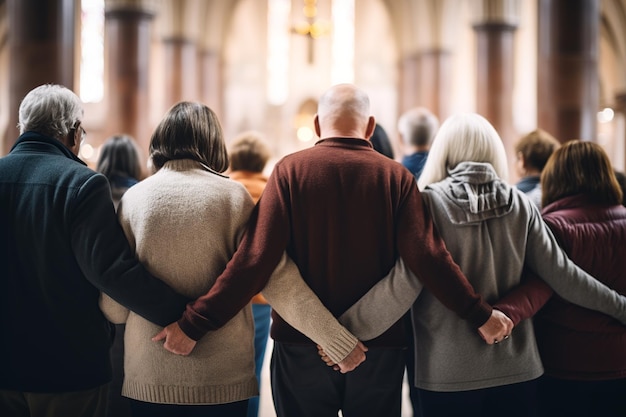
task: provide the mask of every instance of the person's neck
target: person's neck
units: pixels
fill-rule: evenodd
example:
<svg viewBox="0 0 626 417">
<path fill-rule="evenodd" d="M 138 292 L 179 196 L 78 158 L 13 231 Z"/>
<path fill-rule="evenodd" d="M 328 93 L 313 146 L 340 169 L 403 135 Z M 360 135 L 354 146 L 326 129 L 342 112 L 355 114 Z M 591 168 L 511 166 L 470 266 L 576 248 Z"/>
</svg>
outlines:
<svg viewBox="0 0 626 417">
<path fill-rule="evenodd" d="M 347 126 L 342 128 L 332 126 L 328 126 L 321 129 L 321 139 L 336 138 L 336 137 L 365 139 L 364 135 L 365 133 L 364 129 L 359 129 L 356 127 L 351 127 Z"/>
<path fill-rule="evenodd" d="M 429 151 L 429 147 L 427 146 L 412 146 L 408 148 L 408 150 L 407 155 L 411 155 L 420 152 L 427 152 Z"/>
</svg>

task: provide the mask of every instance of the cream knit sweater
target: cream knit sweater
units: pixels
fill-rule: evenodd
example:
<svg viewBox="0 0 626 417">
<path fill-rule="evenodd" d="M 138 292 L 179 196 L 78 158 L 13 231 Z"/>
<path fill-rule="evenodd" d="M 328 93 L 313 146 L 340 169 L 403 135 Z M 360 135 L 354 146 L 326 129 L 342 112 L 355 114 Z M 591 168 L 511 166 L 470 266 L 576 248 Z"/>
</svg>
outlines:
<svg viewBox="0 0 626 417">
<path fill-rule="evenodd" d="M 193 298 L 205 294 L 222 271 L 236 249 L 254 205 L 244 186 L 191 160 L 168 161 L 157 173 L 131 188 L 123 197 L 118 212 L 124 230 L 139 259 L 151 273 L 161 278 L 180 293 Z M 100 304 L 108 318 L 115 323 L 126 322 L 123 395 L 140 401 L 175 404 L 213 404 L 240 401 L 259 394 L 254 372 L 253 321 L 249 304 L 219 330 L 209 333 L 199 341 L 191 354 L 185 357 L 172 354 L 150 339 L 162 329 L 129 311 L 104 295 Z M 336 359 L 343 359 L 356 344 L 356 338 L 346 331 L 325 308 L 301 278 L 294 263 L 284 256 L 263 293 L 276 310 L 310 338 L 332 350 Z"/>
</svg>

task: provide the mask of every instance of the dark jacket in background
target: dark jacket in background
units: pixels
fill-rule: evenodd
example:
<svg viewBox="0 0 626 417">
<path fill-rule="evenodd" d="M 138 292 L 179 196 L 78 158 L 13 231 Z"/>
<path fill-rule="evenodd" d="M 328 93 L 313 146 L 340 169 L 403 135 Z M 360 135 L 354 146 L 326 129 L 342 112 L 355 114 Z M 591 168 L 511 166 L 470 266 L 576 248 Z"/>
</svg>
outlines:
<svg viewBox="0 0 626 417">
<path fill-rule="evenodd" d="M 106 178 L 90 169 L 59 141 L 33 132 L 25 132 L 18 140 L 8 156 L 0 159 L 0 269 L 0 324 L 4 338 L 0 346 L 0 389 L 37 392 L 57 392 L 89 389 L 108 382 L 111 377 L 109 350 L 111 339 L 110 326 L 98 307 L 100 289 L 155 323 L 166 325 L 176 320 L 184 309 L 187 299 L 174 292 L 161 281 L 153 278 L 136 260 L 117 220 Z"/>
</svg>

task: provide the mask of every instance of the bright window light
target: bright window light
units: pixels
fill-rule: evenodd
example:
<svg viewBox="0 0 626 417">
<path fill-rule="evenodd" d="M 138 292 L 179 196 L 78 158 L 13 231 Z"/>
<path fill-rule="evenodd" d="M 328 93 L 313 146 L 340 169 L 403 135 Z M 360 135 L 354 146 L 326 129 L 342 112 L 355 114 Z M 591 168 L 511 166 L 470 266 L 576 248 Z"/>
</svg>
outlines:
<svg viewBox="0 0 626 417">
<path fill-rule="evenodd" d="M 103 99 L 104 81 L 104 0 L 82 0 L 81 5 L 82 9 L 81 14 L 81 50 L 80 73 L 80 97 L 85 102 L 99 102 Z"/>
<path fill-rule="evenodd" d="M 331 79 L 333 84 L 354 82 L 354 63 L 355 31 L 355 19 L 354 0 L 333 0 L 332 5 L 333 34 L 332 41 L 332 60 Z"/>
<path fill-rule="evenodd" d="M 288 97 L 289 67 L 289 22 L 291 10 L 291 0 L 268 0 L 268 26 L 267 83 L 267 98 L 269 103 L 273 105 L 280 105 L 285 103 Z"/>
</svg>

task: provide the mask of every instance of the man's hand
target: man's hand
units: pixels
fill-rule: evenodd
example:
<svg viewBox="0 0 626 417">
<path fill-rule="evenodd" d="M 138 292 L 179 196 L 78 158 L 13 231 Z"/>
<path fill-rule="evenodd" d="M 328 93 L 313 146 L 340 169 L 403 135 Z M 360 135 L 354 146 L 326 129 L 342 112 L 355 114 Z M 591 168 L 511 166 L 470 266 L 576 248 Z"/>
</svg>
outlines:
<svg viewBox="0 0 626 417">
<path fill-rule="evenodd" d="M 180 328 L 178 324 L 175 322 L 167 326 L 151 340 L 155 342 L 165 340 L 163 347 L 172 353 L 185 356 L 190 354 L 197 342 L 187 336 Z"/>
<path fill-rule="evenodd" d="M 502 312 L 493 308 L 491 316 L 485 324 L 478 329 L 480 335 L 485 340 L 487 344 L 496 344 L 508 338 L 509 337 L 514 326 L 512 321 Z"/>
<path fill-rule="evenodd" d="M 342 373 L 346 373 L 353 370 L 363 362 L 366 358 L 365 353 L 368 349 L 361 341 L 358 341 L 354 349 L 338 364 L 334 363 L 325 353 L 321 346 L 317 345 L 318 353 L 323 361 L 327 364 L 327 366 L 333 367 L 333 369 Z"/>
</svg>

